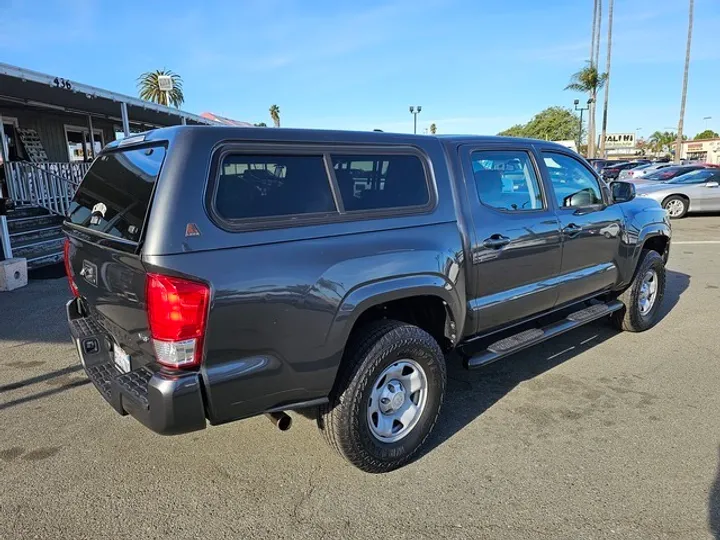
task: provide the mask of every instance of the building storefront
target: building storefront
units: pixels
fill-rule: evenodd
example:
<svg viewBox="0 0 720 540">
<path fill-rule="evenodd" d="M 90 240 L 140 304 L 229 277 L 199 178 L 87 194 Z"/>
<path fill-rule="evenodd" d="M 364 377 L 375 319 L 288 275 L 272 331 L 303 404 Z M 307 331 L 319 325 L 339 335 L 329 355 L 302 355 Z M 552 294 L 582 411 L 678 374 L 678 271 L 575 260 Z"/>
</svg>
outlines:
<svg viewBox="0 0 720 540">
<path fill-rule="evenodd" d="M 713 164 L 720 164 L 720 138 L 688 141 L 683 142 L 681 159 L 688 161 L 699 162 Z"/>
</svg>

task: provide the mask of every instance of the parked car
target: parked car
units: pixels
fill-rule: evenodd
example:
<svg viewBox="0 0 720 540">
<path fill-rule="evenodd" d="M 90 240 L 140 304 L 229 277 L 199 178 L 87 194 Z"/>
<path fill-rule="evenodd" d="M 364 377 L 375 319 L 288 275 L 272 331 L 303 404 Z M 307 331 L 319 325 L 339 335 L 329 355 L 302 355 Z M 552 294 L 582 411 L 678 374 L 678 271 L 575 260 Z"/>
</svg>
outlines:
<svg viewBox="0 0 720 540">
<path fill-rule="evenodd" d="M 662 182 L 667 181 L 692 171 L 707 168 L 701 165 L 672 165 L 672 166 L 659 169 L 654 172 L 638 178 L 633 178 L 632 181 L 637 185 L 648 183 Z"/>
<path fill-rule="evenodd" d="M 653 173 L 663 168 L 670 167 L 673 163 L 651 163 L 638 166 L 634 168 L 622 170 L 618 177 L 619 180 L 628 181 L 632 181 L 635 179 L 641 178 L 646 175 Z"/>
<path fill-rule="evenodd" d="M 614 163 L 613 161 L 604 159 L 592 158 L 587 160 L 592 166 L 596 172 L 600 173 L 602 169 L 610 164 Z"/>
<path fill-rule="evenodd" d="M 623 162 L 615 163 L 607 165 L 601 170 L 601 174 L 603 178 L 607 181 L 611 181 L 617 179 L 621 171 L 628 169 L 632 169 L 636 167 L 644 165 L 646 161 L 632 161 L 628 162 Z"/>
<path fill-rule="evenodd" d="M 396 469 L 415 457 L 437 421 L 446 386 L 446 363 L 460 356 L 466 367 L 475 369 L 596 319 L 610 317 L 618 328 L 637 333 L 657 323 L 664 294 L 671 232 L 666 212 L 652 199 L 636 198 L 633 184 L 618 182 L 608 187 L 576 152 L 551 142 L 487 137 L 444 137 L 281 129 L 180 126 L 153 131 L 111 143 L 95 159 L 73 199 L 66 223 L 66 268 L 74 297 L 67 305 L 68 322 L 82 365 L 99 392 L 119 414 L 130 414 L 156 433 L 179 434 L 265 413 L 281 430 L 290 427 L 289 410 L 314 415 L 329 444 L 354 465 L 368 472 Z"/>
<path fill-rule="evenodd" d="M 720 211 L 720 169 L 704 168 L 685 173 L 668 181 L 642 185 L 637 187 L 637 196 L 653 199 L 660 203 L 667 211 L 670 218 L 675 219 L 684 217 L 688 212 L 701 211 Z"/>
</svg>

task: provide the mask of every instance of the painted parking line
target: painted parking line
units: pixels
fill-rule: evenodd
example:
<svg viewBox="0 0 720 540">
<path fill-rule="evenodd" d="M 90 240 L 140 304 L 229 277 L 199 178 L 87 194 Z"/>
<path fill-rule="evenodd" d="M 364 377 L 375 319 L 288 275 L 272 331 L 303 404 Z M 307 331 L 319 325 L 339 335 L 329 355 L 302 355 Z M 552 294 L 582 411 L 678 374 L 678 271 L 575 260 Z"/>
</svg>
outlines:
<svg viewBox="0 0 720 540">
<path fill-rule="evenodd" d="M 711 240 L 709 241 L 672 241 L 672 245 L 681 245 L 702 244 L 720 244 L 720 240 Z"/>
</svg>

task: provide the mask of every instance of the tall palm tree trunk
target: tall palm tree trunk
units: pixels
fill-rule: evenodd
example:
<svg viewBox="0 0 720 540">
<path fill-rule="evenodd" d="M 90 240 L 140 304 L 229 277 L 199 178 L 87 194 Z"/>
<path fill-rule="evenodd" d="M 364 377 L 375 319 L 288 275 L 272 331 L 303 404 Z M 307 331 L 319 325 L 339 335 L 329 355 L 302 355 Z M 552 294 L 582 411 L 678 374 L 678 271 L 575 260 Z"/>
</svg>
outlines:
<svg viewBox="0 0 720 540">
<path fill-rule="evenodd" d="M 680 116 L 678 126 L 677 138 L 675 148 L 675 160 L 680 162 L 681 158 L 682 142 L 683 138 L 684 118 L 686 102 L 691 46 L 693 24 L 694 4 L 694 0 L 689 0 L 689 16 L 688 33 L 686 49 L 682 94 L 681 103 Z"/>
<path fill-rule="evenodd" d="M 599 65 L 599 58 L 602 24 L 602 0 L 597 0 L 597 27 L 595 39 L 594 50 L 594 65 L 597 66 Z"/>
<path fill-rule="evenodd" d="M 607 129 L 608 104 L 609 100 L 610 73 L 611 65 L 612 34 L 613 22 L 614 0 L 609 0 L 608 25 L 607 51 L 606 70 L 606 80 L 604 92 L 604 99 L 601 134 L 600 141 L 600 156 L 604 158 L 605 157 L 605 141 Z"/>
<path fill-rule="evenodd" d="M 591 100 L 588 106 L 588 131 L 587 158 L 594 158 L 595 118 L 595 93 L 591 92 L 589 96 Z M 599 5 L 602 0 L 594 0 L 593 12 L 592 32 L 590 50 L 590 63 L 591 67 L 596 67 L 595 55 L 596 43 L 599 43 L 599 26 L 598 13 Z"/>
<path fill-rule="evenodd" d="M 590 54 L 590 61 L 591 65 L 594 65 L 594 57 L 595 45 L 597 36 L 598 28 L 597 29 L 598 23 L 597 17 L 598 9 L 598 4 L 600 0 L 594 0 L 593 10 L 592 33 L 591 37 Z"/>
</svg>

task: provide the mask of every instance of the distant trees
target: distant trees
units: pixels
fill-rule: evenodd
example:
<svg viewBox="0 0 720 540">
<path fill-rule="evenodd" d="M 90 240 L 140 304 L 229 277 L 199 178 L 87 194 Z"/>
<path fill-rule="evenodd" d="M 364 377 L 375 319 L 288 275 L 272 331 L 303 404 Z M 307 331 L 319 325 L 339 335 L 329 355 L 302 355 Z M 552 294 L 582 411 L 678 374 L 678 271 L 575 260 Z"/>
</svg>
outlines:
<svg viewBox="0 0 720 540">
<path fill-rule="evenodd" d="M 547 108 L 536 115 L 527 123 L 515 125 L 497 134 L 503 136 L 520 137 L 551 140 L 578 140 L 580 127 L 578 117 L 569 109 L 557 106 Z"/>
<path fill-rule="evenodd" d="M 163 105 L 179 107 L 184 102 L 183 85 L 182 77 L 170 70 L 162 69 L 149 72 L 145 72 L 137 79 L 137 83 L 140 98 L 149 101 Z M 160 90 L 158 79 L 159 76 L 170 76 L 173 82 L 173 89 L 168 92 Z"/>
<path fill-rule="evenodd" d="M 678 136 L 676 132 L 663 131 L 665 132 L 655 131 L 650 136 L 648 140 L 648 144 L 651 150 L 656 154 L 665 153 L 670 153 L 673 145 L 677 140 Z M 687 140 L 687 136 L 683 136 L 681 140 Z"/>
<path fill-rule="evenodd" d="M 698 140 L 711 139 L 720 137 L 720 135 L 716 132 L 710 129 L 707 129 L 697 134 L 694 138 L 694 140 Z"/>
<path fill-rule="evenodd" d="M 253 125 L 256 127 L 267 127 L 267 124 L 264 122 L 260 122 Z"/>
<path fill-rule="evenodd" d="M 429 128 L 430 133 L 434 135 L 437 133 L 437 127 L 435 123 L 431 123 L 431 124 Z"/>
</svg>

